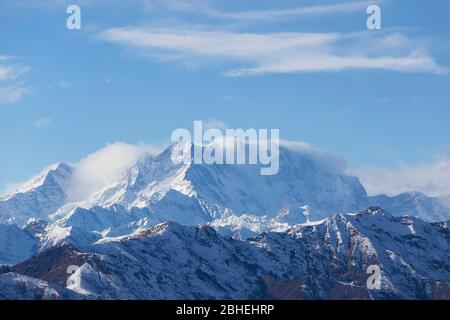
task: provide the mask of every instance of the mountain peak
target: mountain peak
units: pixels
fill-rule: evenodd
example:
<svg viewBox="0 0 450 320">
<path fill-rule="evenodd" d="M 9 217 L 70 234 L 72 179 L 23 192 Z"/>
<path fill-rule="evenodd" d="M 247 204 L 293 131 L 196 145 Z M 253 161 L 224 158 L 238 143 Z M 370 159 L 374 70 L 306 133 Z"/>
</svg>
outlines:
<svg viewBox="0 0 450 320">
<path fill-rule="evenodd" d="M 358 213 L 360 215 L 367 215 L 372 216 L 381 215 L 385 215 L 388 213 L 381 208 L 382 207 L 376 206 L 372 206 L 368 208 L 363 210 Z"/>
<path fill-rule="evenodd" d="M 7 200 L 11 198 L 15 195 L 19 193 L 26 193 L 34 190 L 38 188 L 43 186 L 45 183 L 50 181 L 56 177 L 65 177 L 71 174 L 72 168 L 70 165 L 63 163 L 59 162 L 48 166 L 43 170 L 36 176 L 21 185 L 15 190 L 10 193 L 4 197 L 0 199 L 2 201 Z"/>
<path fill-rule="evenodd" d="M 450 214 L 450 209 L 435 204 L 441 200 L 418 193 L 403 194 L 396 197 L 379 196 L 369 197 L 358 178 L 345 174 L 341 159 L 303 144 L 280 143 L 280 161 L 279 172 L 272 176 L 264 176 L 260 174 L 261 165 L 237 164 L 214 165 L 178 163 L 174 156 L 193 151 L 193 143 L 175 142 L 158 155 L 140 157 L 131 164 L 127 162 L 120 174 L 112 175 L 102 171 L 101 180 L 95 174 L 107 157 L 96 157 L 95 165 L 83 171 L 77 165 L 73 166 L 63 163 L 54 164 L 6 198 L 0 199 L 0 221 L 12 221 L 21 224 L 33 217 L 49 221 L 53 217 L 60 218 L 79 207 L 90 210 L 95 207 L 109 208 L 116 204 L 122 205 L 128 212 L 134 208 L 148 209 L 155 223 L 171 220 L 182 223 L 190 220 L 202 223 L 234 216 L 267 217 L 267 221 L 283 216 L 281 223 L 296 224 L 324 219 L 334 213 L 357 212 L 372 205 L 384 207 L 388 212 L 400 215 L 417 215 L 426 220 L 446 220 Z M 284 215 L 279 215 L 285 208 L 289 208 Z M 374 207 L 369 213 L 374 214 L 378 212 Z"/>
</svg>

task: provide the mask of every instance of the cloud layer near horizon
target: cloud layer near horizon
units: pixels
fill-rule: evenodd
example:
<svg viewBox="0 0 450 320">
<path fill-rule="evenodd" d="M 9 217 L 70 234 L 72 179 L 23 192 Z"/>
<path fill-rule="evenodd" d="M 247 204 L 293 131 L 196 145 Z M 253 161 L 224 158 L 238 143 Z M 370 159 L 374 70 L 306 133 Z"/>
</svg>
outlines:
<svg viewBox="0 0 450 320">
<path fill-rule="evenodd" d="M 401 162 L 392 167 L 372 166 L 374 165 L 350 167 L 348 171 L 359 178 L 370 195 L 384 194 L 393 195 L 409 191 L 419 191 L 431 196 L 450 195 L 450 159 L 446 158 L 440 158 L 434 162 L 415 165 L 411 165 Z"/>
</svg>

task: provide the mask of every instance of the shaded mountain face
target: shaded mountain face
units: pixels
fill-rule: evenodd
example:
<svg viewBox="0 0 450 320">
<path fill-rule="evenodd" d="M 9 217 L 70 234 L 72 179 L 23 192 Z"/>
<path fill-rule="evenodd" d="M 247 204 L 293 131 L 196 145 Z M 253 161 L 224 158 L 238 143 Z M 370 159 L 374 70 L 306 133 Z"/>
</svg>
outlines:
<svg viewBox="0 0 450 320">
<path fill-rule="evenodd" d="M 104 238 L 81 250 L 69 245 L 53 247 L 18 265 L 3 269 L 0 279 L 19 274 L 40 283 L 61 284 L 68 282 L 70 292 L 86 298 L 141 299 L 381 299 L 450 299 L 450 231 L 447 223 L 428 223 L 416 218 L 393 216 L 374 206 L 357 214 L 334 215 L 319 223 L 312 223 L 291 227 L 285 232 L 270 232 L 242 241 L 222 236 L 209 226 L 189 227 L 170 222 L 144 229 L 127 236 Z M 380 289 L 368 289 L 368 267 L 372 265 L 378 266 L 381 272 Z M 68 265 L 76 265 L 80 267 L 72 276 L 64 272 Z"/>
<path fill-rule="evenodd" d="M 38 240 L 30 233 L 24 230 L 13 224 L 0 224 L 0 264 L 13 264 L 25 260 L 36 252 L 38 248 Z"/>
<path fill-rule="evenodd" d="M 278 174 L 271 176 L 264 176 L 259 174 L 260 166 L 236 165 L 192 165 L 186 172 L 185 176 L 196 192 L 200 201 L 216 208 L 210 208 L 209 214 L 216 218 L 223 218 L 231 213 L 237 215 L 247 214 L 274 217 L 283 209 L 287 209 L 289 213 L 289 219 L 294 223 L 306 222 L 306 219 L 300 207 L 308 205 L 311 212 L 310 219 L 317 220 L 337 212 L 351 212 L 359 209 L 366 199 L 366 193 L 358 179 L 345 175 L 342 170 L 331 166 L 314 155 L 282 148 L 280 152 L 280 168 Z"/>
<path fill-rule="evenodd" d="M 8 273 L 4 274 L 0 274 L 0 300 L 78 300 L 85 299 L 85 297 L 72 291 L 53 284 L 50 284 L 44 281 L 28 277 L 14 273 Z"/>
</svg>

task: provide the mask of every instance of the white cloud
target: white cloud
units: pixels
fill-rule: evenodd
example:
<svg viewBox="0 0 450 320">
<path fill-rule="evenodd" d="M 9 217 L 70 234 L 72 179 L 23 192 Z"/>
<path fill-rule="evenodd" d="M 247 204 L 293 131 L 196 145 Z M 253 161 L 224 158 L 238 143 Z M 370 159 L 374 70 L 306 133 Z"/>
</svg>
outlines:
<svg viewBox="0 0 450 320">
<path fill-rule="evenodd" d="M 226 11 L 218 9 L 220 5 L 226 3 L 226 1 L 188 0 L 173 0 L 169 1 L 154 1 L 152 7 L 147 7 L 148 9 L 153 8 L 153 11 L 159 9 L 166 9 L 170 11 L 194 15 L 202 15 L 214 19 L 229 20 L 239 22 L 256 22 L 277 21 L 283 19 L 298 18 L 304 16 L 335 14 L 344 13 L 361 12 L 364 14 L 367 7 L 373 3 L 373 1 L 348 1 L 340 3 L 334 3 L 310 6 L 294 7 L 279 9 L 251 10 L 235 12 L 231 11 Z M 378 4 L 386 2 L 388 0 L 381 0 Z"/>
<path fill-rule="evenodd" d="M 3 186 L 2 190 L 1 188 L 0 191 L 0 199 L 9 195 L 16 192 L 19 188 L 25 184 L 27 182 L 6 182 Z"/>
<path fill-rule="evenodd" d="M 0 104 L 5 104 L 14 103 L 19 101 L 27 94 L 32 92 L 33 90 L 29 87 L 22 85 L 12 85 L 10 86 L 0 87 Z"/>
<path fill-rule="evenodd" d="M 385 194 L 394 195 L 408 191 L 419 191 L 431 196 L 436 196 L 450 194 L 450 159 L 446 158 L 441 158 L 434 162 L 415 165 L 409 165 L 401 162 L 392 167 L 368 166 L 351 167 L 348 172 L 359 177 L 361 181 L 370 195 Z"/>
<path fill-rule="evenodd" d="M 0 80 L 4 80 L 10 77 L 10 73 L 11 73 L 10 67 L 6 66 L 4 66 L 0 65 Z"/>
<path fill-rule="evenodd" d="M 435 63 L 431 57 L 426 54 L 412 54 L 408 56 L 400 57 L 395 57 L 383 56 L 375 58 L 360 56 L 341 57 L 332 55 L 327 53 L 318 54 L 314 56 L 308 53 L 305 55 L 300 55 L 294 58 L 290 58 L 272 63 L 265 64 L 254 68 L 244 68 L 228 72 L 227 75 L 235 77 L 242 76 L 256 75 L 268 73 L 282 73 L 339 71 L 349 69 L 381 69 L 402 72 L 426 72 L 438 74 L 446 74 L 448 71 Z"/>
<path fill-rule="evenodd" d="M 73 177 L 69 191 L 69 199 L 76 201 L 85 198 L 95 192 L 109 186 L 119 179 L 130 166 L 144 156 L 157 154 L 160 150 L 156 147 L 145 144 L 132 145 L 119 142 L 111 144 L 81 160 L 80 162 L 74 165 L 74 172 Z"/>
<path fill-rule="evenodd" d="M 212 9 L 208 10 L 203 10 L 203 13 L 212 17 L 240 21 L 256 21 L 261 20 L 261 21 L 285 19 L 303 16 L 320 15 L 328 14 L 347 13 L 358 11 L 364 12 L 369 5 L 374 3 L 371 1 L 355 1 L 353 2 L 347 2 L 334 4 L 300 7 L 284 9 L 258 10 L 235 12 L 225 12 Z"/>
<path fill-rule="evenodd" d="M 15 64 L 0 64 L 0 80 L 12 80 L 17 78 L 27 73 L 29 69 L 29 67 L 27 66 L 23 66 Z M 0 61 L 2 61 L 1 58 Z"/>
<path fill-rule="evenodd" d="M 52 123 L 52 119 L 47 117 L 43 117 L 36 119 L 35 123 L 35 127 L 40 128 L 47 127 L 51 125 Z"/>
<path fill-rule="evenodd" d="M 204 129 L 215 129 L 224 130 L 227 128 L 227 124 L 224 121 L 215 119 L 210 119 L 204 122 L 203 121 L 203 125 Z"/>
<path fill-rule="evenodd" d="M 0 55 L 0 61 L 4 61 L 13 59 L 15 58 L 14 56 L 6 55 Z"/>
<path fill-rule="evenodd" d="M 350 34 L 332 33 L 300 33 L 296 32 L 276 33 L 247 33 L 206 29 L 190 28 L 184 26 L 179 28 L 143 27 L 110 28 L 98 33 L 97 37 L 104 41 L 123 45 L 137 49 L 143 54 L 158 60 L 163 56 L 165 61 L 178 60 L 182 62 L 205 59 L 231 61 L 249 65 L 248 66 L 225 72 L 226 76 L 245 76 L 269 73 L 280 73 L 337 71 L 351 69 L 381 69 L 402 72 L 423 72 L 439 74 L 446 74 L 450 70 L 437 64 L 422 45 L 411 40 L 405 35 L 399 33 L 391 34 L 381 33 L 375 38 L 367 33 L 354 33 Z M 367 43 L 369 37 L 374 42 Z"/>
<path fill-rule="evenodd" d="M 302 141 L 292 141 L 280 139 L 280 147 L 284 147 L 292 152 L 296 152 L 312 158 L 315 164 L 322 168 L 327 170 L 333 173 L 343 174 L 347 166 L 346 160 L 342 157 L 327 151 L 314 147 L 309 144 Z"/>
<path fill-rule="evenodd" d="M 125 2 L 122 0 L 78 0 L 77 3 L 83 7 L 109 7 L 114 6 L 129 9 L 138 9 L 147 11 L 151 13 L 165 9 L 173 12 L 205 15 L 213 18 L 237 20 L 262 20 L 284 18 L 308 15 L 347 13 L 366 9 L 368 5 L 373 4 L 373 1 L 349 1 L 341 3 L 310 6 L 296 7 L 284 9 L 256 10 L 237 12 L 229 12 L 220 10 L 212 5 L 217 5 L 226 4 L 227 0 L 220 1 L 212 0 L 130 0 Z M 39 8 L 58 9 L 65 8 L 74 2 L 71 0 L 42 0 L 38 1 L 32 0 L 22 0 L 15 5 L 22 9 L 34 9 Z M 385 0 L 378 0 L 377 3 L 386 2 Z"/>
<path fill-rule="evenodd" d="M 74 89 L 74 85 L 69 81 L 65 80 L 59 80 L 58 82 L 57 80 L 57 85 L 62 89 L 64 89 L 69 90 Z"/>
<path fill-rule="evenodd" d="M 31 69 L 27 66 L 11 63 L 12 60 L 16 59 L 15 57 L 6 55 L 0 55 L 0 81 L 6 81 L 7 85 L 0 86 L 0 104 L 5 104 L 14 103 L 19 101 L 27 94 L 33 91 L 30 87 L 26 86 L 21 83 L 14 83 L 13 79 L 14 80 L 24 75 Z"/>
</svg>

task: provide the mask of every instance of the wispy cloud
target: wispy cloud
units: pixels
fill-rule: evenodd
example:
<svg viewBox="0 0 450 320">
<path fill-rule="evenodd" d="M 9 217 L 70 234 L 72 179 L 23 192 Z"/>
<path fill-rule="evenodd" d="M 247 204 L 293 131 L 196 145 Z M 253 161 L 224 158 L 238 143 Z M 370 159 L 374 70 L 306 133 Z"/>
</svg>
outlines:
<svg viewBox="0 0 450 320">
<path fill-rule="evenodd" d="M 257 10 L 253 10 L 237 12 L 229 12 L 216 9 L 197 2 L 191 2 L 190 4 L 182 3 L 176 1 L 167 3 L 167 7 L 172 10 L 203 14 L 214 18 L 225 19 L 237 21 L 266 21 L 293 18 L 303 16 L 320 15 L 344 13 L 348 13 L 365 10 L 374 1 L 357 1 L 332 4 L 310 6 L 296 7 L 284 9 Z"/>
<path fill-rule="evenodd" d="M 441 158 L 433 162 L 415 165 L 411 165 L 401 162 L 392 167 L 372 166 L 374 165 L 353 167 L 349 169 L 349 173 L 353 174 L 359 177 L 369 194 L 373 195 L 382 194 L 396 195 L 403 192 L 412 191 L 419 191 L 431 196 L 450 195 L 450 159 L 446 158 Z"/>
<path fill-rule="evenodd" d="M 215 129 L 224 130 L 228 127 L 226 123 L 224 121 L 211 118 L 213 119 L 209 119 L 203 123 L 204 128 L 207 129 Z"/>
<path fill-rule="evenodd" d="M 97 34 L 98 38 L 104 41 L 123 45 L 134 48 L 155 59 L 164 57 L 164 61 L 180 60 L 184 62 L 193 59 L 228 60 L 249 65 L 224 72 L 228 76 L 245 76 L 269 73 L 280 73 L 334 71 L 353 69 L 381 69 L 402 72 L 424 72 L 438 74 L 448 74 L 448 69 L 436 63 L 423 46 L 417 45 L 405 35 L 396 32 L 397 40 L 391 34 L 381 33 L 369 46 L 365 45 L 368 38 L 374 37 L 364 33 L 300 33 L 296 32 L 276 33 L 250 33 L 194 28 L 129 27 L 107 29 Z"/>
<path fill-rule="evenodd" d="M 65 80 L 61 80 L 57 81 L 57 83 L 58 87 L 62 89 L 71 90 L 75 88 L 73 84 L 69 81 Z"/>
<path fill-rule="evenodd" d="M 33 89 L 27 86 L 25 86 L 21 84 L 17 85 L 12 85 L 10 86 L 0 87 L 0 104 L 5 104 L 14 103 L 19 101 L 27 94 L 33 91 Z"/>
<path fill-rule="evenodd" d="M 13 56 L 7 55 L 0 55 L 0 61 L 10 60 L 14 58 Z"/>
<path fill-rule="evenodd" d="M 3 61 L 7 61 L 7 59 L 2 60 L 0 56 L 0 80 L 10 80 L 15 79 L 27 73 L 29 69 L 29 67 L 27 66 L 23 66 L 15 64 L 5 64 L 1 62 Z"/>
<path fill-rule="evenodd" d="M 0 55 L 0 104 L 5 104 L 14 103 L 20 101 L 24 96 L 32 91 L 30 87 L 25 85 L 22 83 L 17 83 L 15 80 L 25 75 L 29 71 L 30 67 L 18 64 L 13 61 L 17 59 L 13 56 L 5 55 Z M 2 83 L 6 83 L 2 85 Z"/>
<path fill-rule="evenodd" d="M 35 127 L 40 128 L 47 127 L 51 125 L 52 123 L 52 119 L 47 117 L 42 117 L 37 119 L 36 118 L 35 124 L 34 122 Z"/>
</svg>

